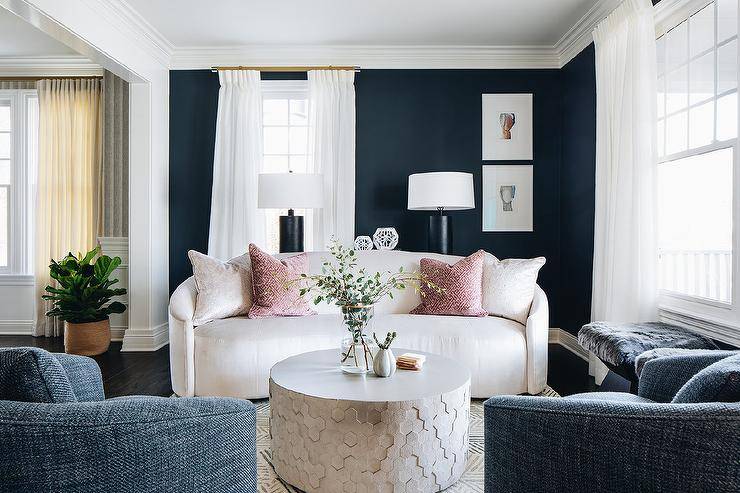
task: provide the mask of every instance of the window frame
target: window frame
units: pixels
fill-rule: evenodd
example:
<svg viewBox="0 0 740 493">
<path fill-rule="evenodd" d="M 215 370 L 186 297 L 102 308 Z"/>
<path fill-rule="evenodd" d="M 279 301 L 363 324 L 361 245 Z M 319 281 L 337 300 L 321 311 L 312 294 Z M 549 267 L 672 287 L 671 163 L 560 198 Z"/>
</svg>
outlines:
<svg viewBox="0 0 740 493">
<path fill-rule="evenodd" d="M 30 157 L 28 152 L 29 138 L 29 115 L 28 108 L 29 100 L 38 98 L 37 91 L 33 89 L 1 89 L 0 94 L 0 99 L 9 100 L 11 109 L 11 151 L 10 155 L 11 167 L 9 212 L 8 266 L 0 266 L 0 276 L 7 276 L 28 275 L 32 274 L 33 228 L 35 192 L 31 182 L 35 174 L 31 168 Z"/>
<path fill-rule="evenodd" d="M 682 67 L 687 66 L 688 106 L 670 114 L 666 106 L 663 114 L 663 131 L 667 132 L 665 123 L 669 115 L 683 111 L 687 111 L 687 126 L 690 126 L 689 109 L 714 101 L 714 125 L 712 143 L 690 149 L 690 135 L 687 130 L 687 150 L 670 154 L 665 152 L 656 159 L 656 166 L 689 157 L 729 148 L 733 149 L 732 247 L 731 290 L 730 302 L 721 301 L 693 296 L 661 289 L 659 293 L 659 315 L 661 320 L 690 327 L 696 331 L 720 341 L 740 346 L 740 262 L 740 232 L 738 226 L 740 219 L 740 150 L 738 146 L 738 137 L 726 140 L 717 140 L 717 101 L 726 95 L 740 92 L 740 49 L 738 49 L 738 87 L 718 93 L 719 80 L 718 71 L 718 49 L 733 41 L 740 44 L 738 34 L 718 43 L 717 24 L 717 9 L 715 0 L 695 0 L 687 2 L 660 2 L 656 8 L 656 39 L 665 35 L 671 30 L 687 20 L 689 57 L 685 63 L 668 69 L 668 59 L 663 73 L 657 75 L 664 78 L 663 98 L 667 97 L 668 74 Z M 692 103 L 690 99 L 691 62 L 706 55 L 710 50 L 714 52 L 714 93 L 711 99 Z M 714 3 L 714 42 L 712 47 L 692 56 L 690 52 L 690 17 Z M 740 130 L 740 96 L 737 100 L 738 127 Z M 738 13 L 738 25 L 740 29 L 740 7 Z M 656 120 L 656 129 L 660 119 Z M 656 269 L 659 262 L 656 257 Z"/>
</svg>

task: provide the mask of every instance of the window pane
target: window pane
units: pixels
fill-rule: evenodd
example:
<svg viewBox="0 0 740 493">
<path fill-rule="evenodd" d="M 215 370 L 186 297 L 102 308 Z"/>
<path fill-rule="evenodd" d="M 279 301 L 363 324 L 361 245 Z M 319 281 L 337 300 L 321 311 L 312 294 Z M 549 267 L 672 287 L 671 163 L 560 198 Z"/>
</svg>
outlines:
<svg viewBox="0 0 740 493">
<path fill-rule="evenodd" d="M 717 100 L 717 140 L 723 141 L 737 137 L 737 93 L 733 93 Z"/>
<path fill-rule="evenodd" d="M 665 53 L 666 47 L 666 36 L 662 36 L 656 40 L 657 71 L 658 75 L 662 75 L 665 73 L 666 65 Z"/>
<path fill-rule="evenodd" d="M 738 0 L 717 0 L 718 34 L 718 42 L 725 40 L 737 34 L 737 16 Z"/>
<path fill-rule="evenodd" d="M 682 112 L 672 116 L 667 119 L 666 136 L 666 154 L 670 155 L 671 154 L 683 151 L 687 149 L 687 111 Z"/>
<path fill-rule="evenodd" d="M 265 99 L 263 102 L 263 125 L 284 125 L 288 124 L 288 99 Z"/>
<path fill-rule="evenodd" d="M 294 172 L 307 172 L 307 159 L 305 155 L 291 155 L 290 158 L 290 170 Z"/>
<path fill-rule="evenodd" d="M 690 22 L 690 50 L 691 58 L 714 46 L 714 6 L 710 4 L 691 17 Z"/>
<path fill-rule="evenodd" d="M 659 270 L 659 280 L 661 288 L 688 295 L 727 301 L 731 299 L 732 235 L 732 172 L 733 152 L 731 148 L 708 153 L 658 165 L 658 230 L 660 255 Z"/>
<path fill-rule="evenodd" d="M 0 131 L 11 131 L 11 120 L 10 105 L 6 102 L 0 101 Z"/>
<path fill-rule="evenodd" d="M 263 129 L 264 137 L 264 154 L 288 154 L 289 151 L 288 146 L 288 127 L 266 127 Z"/>
<path fill-rule="evenodd" d="M 670 70 L 687 61 L 688 59 L 688 34 L 687 21 L 684 21 L 672 30 L 667 33 L 667 57 L 668 65 L 667 69 Z"/>
<path fill-rule="evenodd" d="M 288 164 L 288 156 L 274 156 L 266 155 L 264 157 L 263 168 L 263 172 L 268 173 L 283 173 L 289 171 Z"/>
<path fill-rule="evenodd" d="M 690 103 L 693 104 L 712 98 L 714 94 L 714 53 L 711 52 L 691 62 L 690 69 Z"/>
<path fill-rule="evenodd" d="M 665 155 L 665 120 L 659 120 L 657 124 L 657 138 L 658 156 L 661 157 Z"/>
<path fill-rule="evenodd" d="M 6 132 L 4 133 L 0 133 L 0 159 L 10 159 L 10 138 L 11 134 Z"/>
<path fill-rule="evenodd" d="M 667 87 L 666 110 L 669 114 L 688 106 L 688 66 L 684 66 L 668 74 Z"/>
<path fill-rule="evenodd" d="M 0 185 L 10 185 L 11 174 L 10 171 L 10 160 L 4 159 L 0 159 Z"/>
<path fill-rule="evenodd" d="M 711 101 L 700 106 L 691 109 L 689 115 L 689 122 L 690 126 L 689 130 L 690 148 L 697 148 L 712 143 L 714 131 L 714 102 Z"/>
<path fill-rule="evenodd" d="M 290 154 L 307 154 L 308 138 L 308 127 L 290 127 Z"/>
<path fill-rule="evenodd" d="M 8 267 L 8 248 L 9 226 L 8 222 L 9 216 L 9 196 L 7 187 L 0 187 L 0 267 Z"/>
<path fill-rule="evenodd" d="M 718 49 L 718 91 L 720 93 L 737 87 L 737 73 L 738 69 L 737 62 L 737 39 Z"/>
<path fill-rule="evenodd" d="M 308 125 L 308 100 L 290 100 L 290 125 Z"/>
<path fill-rule="evenodd" d="M 658 78 L 657 87 L 658 92 L 657 97 L 657 114 L 658 118 L 662 118 L 665 114 L 665 78 L 662 76 Z"/>
</svg>

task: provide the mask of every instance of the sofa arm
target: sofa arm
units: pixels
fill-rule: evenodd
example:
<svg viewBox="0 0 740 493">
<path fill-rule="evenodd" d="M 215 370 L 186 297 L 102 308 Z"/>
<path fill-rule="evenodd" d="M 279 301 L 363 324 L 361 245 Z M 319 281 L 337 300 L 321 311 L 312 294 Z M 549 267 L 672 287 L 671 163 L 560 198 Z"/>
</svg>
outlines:
<svg viewBox="0 0 740 493">
<path fill-rule="evenodd" d="M 62 491 L 69 493 L 98 491 L 139 492 L 256 492 L 256 474 L 255 409 L 251 402 L 234 399 L 212 398 L 183 399 L 147 397 L 88 403 L 56 404 L 33 404 L 7 401 L 0 403 L 0 492 Z"/>
<path fill-rule="evenodd" d="M 78 401 L 82 402 L 93 401 L 100 401 L 105 399 L 102 375 L 99 367 L 95 360 L 89 357 L 60 353 L 54 353 L 53 355 L 61 365 L 65 371 L 70 382 L 73 391 Z"/>
<path fill-rule="evenodd" d="M 197 294 L 197 289 L 194 278 L 192 276 L 176 288 L 170 299 L 168 323 L 169 321 L 169 337 L 170 369 L 173 391 L 178 395 L 184 397 L 194 397 L 194 335 L 193 318 Z"/>
<path fill-rule="evenodd" d="M 656 358 L 646 362 L 643 367 L 639 380 L 638 395 L 659 402 L 670 402 L 679 390 L 695 375 L 707 367 L 725 358 L 740 354 L 740 351 L 708 350 L 689 350 L 684 353 Z"/>
<path fill-rule="evenodd" d="M 534 395 L 540 393 L 545 387 L 547 382 L 548 360 L 549 325 L 549 308 L 547 296 L 540 287 L 536 286 L 533 300 L 527 320 L 526 327 L 527 357 L 527 377 L 528 393 Z"/>
<path fill-rule="evenodd" d="M 484 408 L 485 442 L 485 491 L 508 492 L 592 492 L 613 493 L 629 491 L 703 491 L 723 492 L 740 491 L 740 469 L 737 465 L 738 444 L 740 440 L 740 404 L 701 404 L 681 405 L 650 403 L 620 403 L 523 396 L 502 396 L 489 399 Z"/>
</svg>

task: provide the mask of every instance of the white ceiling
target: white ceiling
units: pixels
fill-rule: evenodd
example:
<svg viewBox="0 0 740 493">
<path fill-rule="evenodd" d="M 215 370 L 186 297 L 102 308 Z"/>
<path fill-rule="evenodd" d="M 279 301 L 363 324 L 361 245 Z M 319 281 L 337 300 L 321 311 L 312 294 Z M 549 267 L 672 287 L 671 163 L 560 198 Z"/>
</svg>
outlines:
<svg viewBox="0 0 740 493">
<path fill-rule="evenodd" d="M 595 4 L 596 0 L 289 0 L 159 0 L 128 0 L 129 4 L 175 48 L 291 45 L 487 46 L 553 46 Z"/>
<path fill-rule="evenodd" d="M 40 57 L 78 55 L 73 50 L 42 32 L 0 6 L 0 57 Z"/>
</svg>

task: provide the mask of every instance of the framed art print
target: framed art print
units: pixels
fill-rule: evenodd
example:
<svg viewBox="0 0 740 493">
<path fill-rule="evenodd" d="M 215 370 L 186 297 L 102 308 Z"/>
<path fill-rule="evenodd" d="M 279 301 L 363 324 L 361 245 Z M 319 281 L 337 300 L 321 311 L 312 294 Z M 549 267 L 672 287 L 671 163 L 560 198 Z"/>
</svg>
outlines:
<svg viewBox="0 0 740 493">
<path fill-rule="evenodd" d="M 483 223 L 482 228 L 483 232 L 506 232 L 518 231 L 529 232 L 533 231 L 533 165 L 483 165 L 482 170 Z"/>
<path fill-rule="evenodd" d="M 482 160 L 533 160 L 533 94 L 482 94 Z"/>
</svg>

